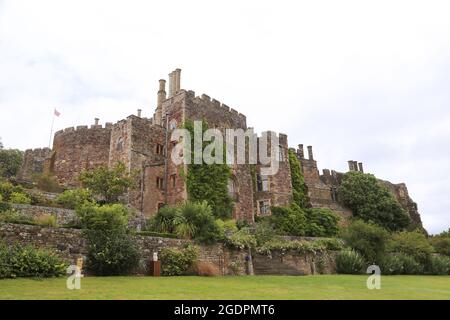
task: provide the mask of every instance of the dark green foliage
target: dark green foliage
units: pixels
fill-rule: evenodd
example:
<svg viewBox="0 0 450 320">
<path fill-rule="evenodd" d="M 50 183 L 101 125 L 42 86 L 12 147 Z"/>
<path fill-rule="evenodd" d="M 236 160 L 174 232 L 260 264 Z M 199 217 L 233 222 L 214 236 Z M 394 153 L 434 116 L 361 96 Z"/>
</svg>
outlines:
<svg viewBox="0 0 450 320">
<path fill-rule="evenodd" d="M 82 172 L 79 178 L 85 188 L 90 189 L 94 195 L 101 197 L 106 203 L 117 203 L 120 196 L 124 194 L 128 189 L 134 185 L 134 180 L 131 174 L 127 172 L 126 166 L 122 163 L 118 163 L 114 168 L 110 169 L 107 167 L 99 167 L 91 171 L 86 171 Z"/>
<path fill-rule="evenodd" d="M 6 181 L 0 181 L 0 196 L 2 197 L 2 201 L 7 202 L 11 201 L 11 196 L 14 194 L 26 194 L 24 189 L 20 186 L 16 186 L 11 183 L 12 182 Z"/>
<path fill-rule="evenodd" d="M 294 236 L 306 236 L 308 227 L 306 215 L 305 211 L 301 209 L 298 205 L 294 204 L 289 207 L 272 207 L 271 210 L 272 216 L 267 218 L 273 223 L 275 229 L 281 234 L 289 235 Z"/>
<path fill-rule="evenodd" d="M 450 257 L 450 228 L 449 231 L 445 231 L 438 235 L 430 238 L 430 242 L 433 247 L 437 253 Z"/>
<path fill-rule="evenodd" d="M 0 279 L 6 278 L 27 277 L 45 278 L 46 277 L 57 277 L 65 274 L 67 265 L 54 253 L 43 249 L 38 249 L 29 245 L 24 246 L 18 244 L 10 245 L 0 242 Z"/>
<path fill-rule="evenodd" d="M 15 176 L 18 172 L 22 165 L 23 159 L 23 154 L 21 151 L 13 149 L 0 149 L 0 177 L 4 177 L 9 178 Z"/>
<path fill-rule="evenodd" d="M 227 219 L 231 218 L 232 211 L 234 206 L 233 200 L 228 193 L 228 185 L 231 178 L 231 169 L 226 163 L 222 164 L 211 164 L 209 165 L 203 162 L 202 164 L 188 164 L 187 181 L 187 188 L 189 199 L 190 201 L 197 202 L 207 201 L 211 205 L 214 216 L 218 218 Z M 194 144 L 194 124 L 190 121 L 185 122 L 185 127 L 191 134 L 191 150 L 187 150 L 186 152 L 190 151 L 193 156 Z M 203 121 L 202 129 L 204 133 L 208 128 L 207 122 Z M 203 149 L 207 146 L 210 142 L 204 142 Z M 223 150 L 223 155 L 225 155 L 225 147 Z M 194 158 L 192 155 L 192 162 Z"/>
<path fill-rule="evenodd" d="M 290 149 L 289 152 L 289 160 L 291 172 L 291 177 L 293 193 L 293 202 L 302 208 L 307 208 L 309 205 L 308 191 L 304 179 L 303 175 L 301 171 L 300 163 L 294 151 Z"/>
<path fill-rule="evenodd" d="M 312 208 L 306 210 L 307 215 L 306 216 L 307 220 L 307 224 L 306 235 L 316 237 L 333 237 L 337 235 L 339 231 L 338 224 L 339 220 L 340 220 L 339 216 L 335 214 L 332 210 L 325 208 Z"/>
<path fill-rule="evenodd" d="M 198 255 L 198 248 L 191 245 L 189 245 L 184 248 L 180 250 L 178 249 L 166 248 L 162 249 L 160 254 L 162 273 L 165 276 L 178 276 L 186 274 L 193 265 Z"/>
<path fill-rule="evenodd" d="M 416 261 L 413 257 L 402 253 L 397 253 L 393 254 L 388 254 L 382 257 L 378 263 L 380 267 L 382 274 L 387 275 L 410 275 L 423 274 L 424 269 L 422 265 Z"/>
<path fill-rule="evenodd" d="M 8 203 L 4 202 L 0 202 L 0 213 L 11 210 L 11 205 Z"/>
<path fill-rule="evenodd" d="M 411 221 L 408 215 L 388 189 L 384 186 L 372 175 L 359 172 L 350 172 L 345 174 L 341 185 L 338 191 L 341 201 L 353 211 L 355 217 L 359 218 L 365 221 L 371 221 L 389 230 L 393 231 L 402 230 L 406 228 L 410 225 Z"/>
<path fill-rule="evenodd" d="M 86 203 L 76 210 L 81 221 L 87 240 L 87 267 L 93 274 L 101 276 L 118 275 L 126 274 L 132 271 L 136 268 L 139 262 L 139 254 L 137 246 L 134 239 L 128 232 L 127 227 L 129 214 L 128 210 L 124 206 L 119 204 L 99 206 L 91 203 Z"/>
<path fill-rule="evenodd" d="M 338 253 L 336 257 L 336 267 L 337 273 L 342 274 L 362 274 L 364 265 L 364 260 L 358 252 L 351 250 L 345 250 Z"/>
<path fill-rule="evenodd" d="M 127 275 L 138 266 L 139 260 L 139 254 L 137 246 L 133 238 L 122 230 L 116 229 L 114 230 L 86 230 L 85 233 L 87 240 L 87 258 L 86 267 L 94 274 L 98 276 Z"/>
<path fill-rule="evenodd" d="M 431 256 L 433 249 L 423 234 L 419 232 L 400 232 L 393 234 L 389 243 L 388 248 L 390 252 L 403 253 L 412 257 L 419 263 L 423 265 L 427 264 Z"/>
<path fill-rule="evenodd" d="M 426 273 L 432 275 L 446 275 L 450 274 L 450 258 L 446 256 L 434 255 L 432 255 L 426 267 Z"/>
<path fill-rule="evenodd" d="M 157 232 L 168 233 L 175 233 L 175 228 L 174 221 L 178 211 L 178 207 L 169 206 L 165 206 L 159 210 L 153 219 L 151 219 L 149 227 L 153 230 Z"/>
<path fill-rule="evenodd" d="M 381 257 L 385 254 L 387 242 L 389 238 L 389 233 L 383 228 L 374 224 L 366 223 L 361 220 L 355 220 L 346 228 L 342 230 L 341 236 L 348 246 L 360 253 L 368 263 L 375 263 L 379 261 Z"/>
<path fill-rule="evenodd" d="M 92 203 L 94 202 L 91 191 L 87 189 L 74 189 L 72 190 L 66 190 L 55 199 L 57 203 L 65 208 L 72 209 L 76 209 L 80 207 L 86 203 Z"/>
</svg>

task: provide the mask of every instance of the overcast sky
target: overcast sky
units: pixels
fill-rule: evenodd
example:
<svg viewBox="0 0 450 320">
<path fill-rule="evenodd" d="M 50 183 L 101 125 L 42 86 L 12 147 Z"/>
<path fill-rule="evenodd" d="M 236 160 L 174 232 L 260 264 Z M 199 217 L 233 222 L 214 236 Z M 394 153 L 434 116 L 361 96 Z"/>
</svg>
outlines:
<svg viewBox="0 0 450 320">
<path fill-rule="evenodd" d="M 53 109 L 57 108 L 62 116 L 55 121 L 55 131 L 70 126 L 92 124 L 96 116 L 102 123 L 120 120 L 142 108 L 145 116 L 151 117 L 155 107 L 159 79 L 178 67 L 182 69 L 181 88 L 207 94 L 247 115 L 248 124 L 259 132 L 269 129 L 288 134 L 291 147 L 299 144 L 312 145 L 320 167 L 346 171 L 348 160 L 364 161 L 366 171 L 396 183 L 405 182 L 413 199 L 418 202 L 425 228 L 433 234 L 450 227 L 450 1 L 233 1 L 166 1 L 0 0 L 0 136 L 6 147 L 24 149 L 48 146 Z"/>
</svg>

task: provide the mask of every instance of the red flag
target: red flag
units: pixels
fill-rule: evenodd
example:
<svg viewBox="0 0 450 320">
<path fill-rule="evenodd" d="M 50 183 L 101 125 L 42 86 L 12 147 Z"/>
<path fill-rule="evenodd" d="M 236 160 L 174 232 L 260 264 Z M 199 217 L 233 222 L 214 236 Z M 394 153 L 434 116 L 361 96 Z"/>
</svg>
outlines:
<svg viewBox="0 0 450 320">
<path fill-rule="evenodd" d="M 54 115 L 58 117 L 62 114 L 55 109 L 54 111 Z"/>
</svg>

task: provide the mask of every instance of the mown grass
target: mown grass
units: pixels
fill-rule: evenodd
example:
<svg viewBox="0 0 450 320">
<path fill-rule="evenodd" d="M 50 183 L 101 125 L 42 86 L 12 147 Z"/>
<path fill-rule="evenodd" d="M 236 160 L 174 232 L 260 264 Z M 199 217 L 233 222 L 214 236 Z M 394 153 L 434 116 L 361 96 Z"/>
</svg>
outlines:
<svg viewBox="0 0 450 320">
<path fill-rule="evenodd" d="M 450 276 L 382 276 L 381 290 L 368 290 L 366 286 L 367 276 L 329 275 L 300 277 L 282 276 L 226 277 L 163 277 L 159 278 L 147 277 L 90 277 L 82 278 L 81 285 L 81 290 L 67 290 L 65 278 L 37 280 L 29 279 L 16 279 L 0 280 L 0 299 L 173 299 L 191 299 L 195 300 L 214 299 L 325 299 L 339 300 L 346 299 L 450 299 Z"/>
</svg>

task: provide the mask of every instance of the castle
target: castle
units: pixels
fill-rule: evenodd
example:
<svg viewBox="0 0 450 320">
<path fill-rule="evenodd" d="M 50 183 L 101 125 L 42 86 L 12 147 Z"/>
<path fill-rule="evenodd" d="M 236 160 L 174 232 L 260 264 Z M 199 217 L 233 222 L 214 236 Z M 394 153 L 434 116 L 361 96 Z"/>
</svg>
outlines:
<svg viewBox="0 0 450 320">
<path fill-rule="evenodd" d="M 137 187 L 127 193 L 127 202 L 144 216 L 152 216 L 165 204 L 177 204 L 187 199 L 186 183 L 182 177 L 184 165 L 176 165 L 166 159 L 165 154 L 170 154 L 178 142 L 168 139 L 171 131 L 179 127 L 187 120 L 206 120 L 209 126 L 220 129 L 247 129 L 246 116 L 207 95 L 196 96 L 195 92 L 182 89 L 180 84 L 181 70 L 177 69 L 169 74 L 169 87 L 166 93 L 166 80 L 160 80 L 157 95 L 157 106 L 152 118 L 141 117 L 141 110 L 116 123 L 106 123 L 103 127 L 97 118 L 93 125 L 67 128 L 55 133 L 52 149 L 46 148 L 26 151 L 23 165 L 18 178 L 28 182 L 37 173 L 53 173 L 61 185 L 71 188 L 79 186 L 77 178 L 82 171 L 102 166 L 114 167 L 119 162 L 125 164 L 127 170 L 139 172 Z M 268 176 L 261 175 L 261 165 L 256 165 L 256 184 L 254 180 L 250 164 L 232 164 L 232 177 L 229 182 L 229 191 L 235 202 L 233 217 L 238 220 L 254 221 L 256 215 L 270 214 L 270 206 L 283 206 L 289 204 L 292 199 L 291 171 L 288 156 L 288 137 L 284 134 L 279 134 L 279 169 L 276 174 Z M 311 206 L 329 208 L 345 218 L 352 215 L 351 211 L 340 204 L 337 189 L 341 182 L 343 174 L 326 168 L 320 175 L 311 145 L 307 147 L 308 153 L 306 157 L 303 145 L 299 145 L 295 152 L 300 163 L 307 187 Z M 422 225 L 416 203 L 410 198 L 405 184 L 395 184 L 383 181 L 396 197 L 415 223 Z M 355 161 L 349 161 L 349 171 L 363 171 L 363 164 Z"/>
</svg>

